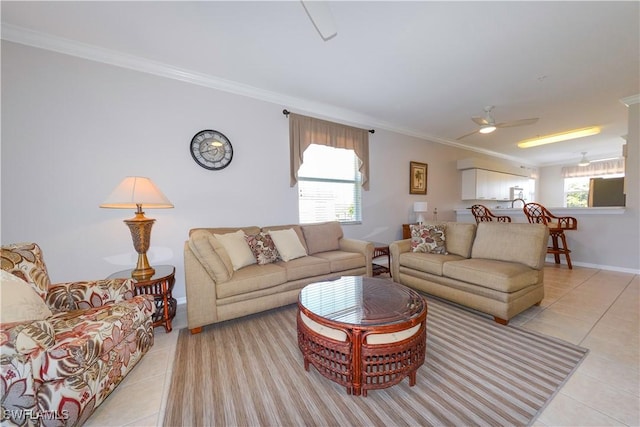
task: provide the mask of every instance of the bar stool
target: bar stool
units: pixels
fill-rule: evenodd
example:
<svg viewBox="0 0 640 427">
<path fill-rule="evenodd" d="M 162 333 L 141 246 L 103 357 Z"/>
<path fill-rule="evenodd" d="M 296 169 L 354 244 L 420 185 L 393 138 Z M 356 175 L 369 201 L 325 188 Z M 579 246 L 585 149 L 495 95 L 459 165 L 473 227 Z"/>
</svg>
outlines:
<svg viewBox="0 0 640 427">
<path fill-rule="evenodd" d="M 497 221 L 498 222 L 511 222 L 511 218 L 508 216 L 501 216 L 495 215 L 486 207 L 482 205 L 476 204 L 471 207 L 471 211 L 476 221 L 476 223 L 485 222 Z"/>
<path fill-rule="evenodd" d="M 547 248 L 547 254 L 554 254 L 555 263 L 560 265 L 560 255 L 565 255 L 567 263 L 569 269 L 573 269 L 570 257 L 570 250 L 567 244 L 564 230 L 577 230 L 577 219 L 573 217 L 558 217 L 553 215 L 543 205 L 536 203 L 528 203 L 524 205 L 523 210 L 530 224 L 531 223 L 541 223 L 546 225 L 549 229 L 550 236 L 552 240 L 552 246 Z M 562 241 L 562 247 L 558 244 Z"/>
</svg>

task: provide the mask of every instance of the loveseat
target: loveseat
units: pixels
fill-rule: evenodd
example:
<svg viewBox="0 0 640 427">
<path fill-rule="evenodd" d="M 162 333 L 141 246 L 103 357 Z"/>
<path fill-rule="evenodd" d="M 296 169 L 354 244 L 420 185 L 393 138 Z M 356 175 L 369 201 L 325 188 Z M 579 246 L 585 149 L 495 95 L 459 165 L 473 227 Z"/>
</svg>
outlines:
<svg viewBox="0 0 640 427">
<path fill-rule="evenodd" d="M 544 296 L 544 266 L 549 232 L 547 227 L 541 224 L 483 222 L 477 224 L 450 222 L 438 223 L 426 223 L 421 226 L 412 226 L 412 237 L 389 244 L 392 260 L 391 270 L 394 281 L 421 291 L 468 307 L 492 315 L 497 323 L 506 324 L 514 316 L 532 306 L 540 303 Z"/>
<path fill-rule="evenodd" d="M 227 228 L 198 228 L 190 230 L 189 237 L 184 246 L 185 283 L 186 287 L 188 326 L 192 333 L 198 333 L 206 325 L 255 313 L 297 302 L 299 290 L 309 283 L 350 275 L 372 275 L 372 265 L 373 243 L 345 238 L 339 221 L 321 223 L 301 225 L 296 224 L 261 227 L 256 226 Z"/>
<path fill-rule="evenodd" d="M 0 363 L 0 397 L 2 404 L 2 425 L 42 425 L 71 426 L 82 425 L 93 412 L 126 376 L 153 344 L 154 340 L 152 318 L 155 308 L 153 297 L 145 295 L 135 296 L 132 279 L 117 279 L 51 284 L 40 248 L 36 243 L 22 243 L 3 246 L 1 251 L 2 283 L 2 309 L 0 327 L 1 358 Z"/>
</svg>

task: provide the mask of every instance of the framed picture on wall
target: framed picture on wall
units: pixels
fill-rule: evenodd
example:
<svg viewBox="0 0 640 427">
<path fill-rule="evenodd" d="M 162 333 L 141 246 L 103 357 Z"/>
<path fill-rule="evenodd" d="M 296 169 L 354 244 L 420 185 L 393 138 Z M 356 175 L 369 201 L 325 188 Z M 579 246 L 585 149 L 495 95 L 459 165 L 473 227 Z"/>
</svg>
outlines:
<svg viewBox="0 0 640 427">
<path fill-rule="evenodd" d="M 410 194 L 414 194 L 427 195 L 427 180 L 428 164 L 410 161 Z"/>
</svg>

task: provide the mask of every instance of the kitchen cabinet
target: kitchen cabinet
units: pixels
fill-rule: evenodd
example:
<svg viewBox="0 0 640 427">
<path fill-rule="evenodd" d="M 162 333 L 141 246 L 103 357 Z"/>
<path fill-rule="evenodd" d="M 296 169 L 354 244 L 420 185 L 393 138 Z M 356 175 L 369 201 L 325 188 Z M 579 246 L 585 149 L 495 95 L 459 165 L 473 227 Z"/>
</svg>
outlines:
<svg viewBox="0 0 640 427">
<path fill-rule="evenodd" d="M 485 200 L 506 201 L 511 200 L 510 191 L 511 187 L 518 187 L 525 188 L 528 178 L 511 174 L 480 169 L 467 169 L 462 171 L 462 189 L 461 200 Z"/>
</svg>

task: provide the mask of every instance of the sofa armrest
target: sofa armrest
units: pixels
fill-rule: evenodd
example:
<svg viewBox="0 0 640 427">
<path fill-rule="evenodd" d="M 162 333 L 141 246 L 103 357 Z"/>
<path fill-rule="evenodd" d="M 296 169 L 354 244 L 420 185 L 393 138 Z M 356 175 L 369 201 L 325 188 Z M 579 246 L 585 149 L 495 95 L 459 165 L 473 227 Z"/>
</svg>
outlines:
<svg viewBox="0 0 640 427">
<path fill-rule="evenodd" d="M 348 252 L 355 252 L 363 254 L 365 257 L 365 263 L 367 271 L 366 276 L 371 277 L 373 273 L 372 267 L 372 263 L 374 247 L 373 243 L 371 242 L 348 238 L 340 238 L 339 241 L 340 250 Z"/>
<path fill-rule="evenodd" d="M 2 357 L 2 363 L 0 363 L 0 380 L 2 384 L 2 409 L 22 409 L 11 414 L 3 414 L 2 425 L 26 425 L 25 415 L 19 415 L 31 411 L 35 414 L 37 410 L 36 390 L 38 385 L 34 377 L 34 359 L 39 359 L 43 353 L 55 345 L 55 332 L 52 324 L 47 320 L 30 321 L 0 324 L 0 353 Z"/>
<path fill-rule="evenodd" d="M 116 303 L 133 298 L 135 294 L 133 279 L 105 279 L 103 280 L 60 283 L 52 285 L 47 292 L 46 302 L 53 310 L 60 311 L 66 311 L 99 307 L 109 304 Z"/>
<path fill-rule="evenodd" d="M 0 347 L 3 358 L 11 359 L 18 355 L 28 355 L 42 351 L 55 346 L 55 331 L 53 325 L 46 319 L 40 320 L 0 324 Z"/>
<path fill-rule="evenodd" d="M 399 283 L 399 260 L 400 254 L 411 251 L 411 239 L 406 239 L 393 242 L 389 245 L 391 259 L 391 274 L 394 281 Z"/>
</svg>

